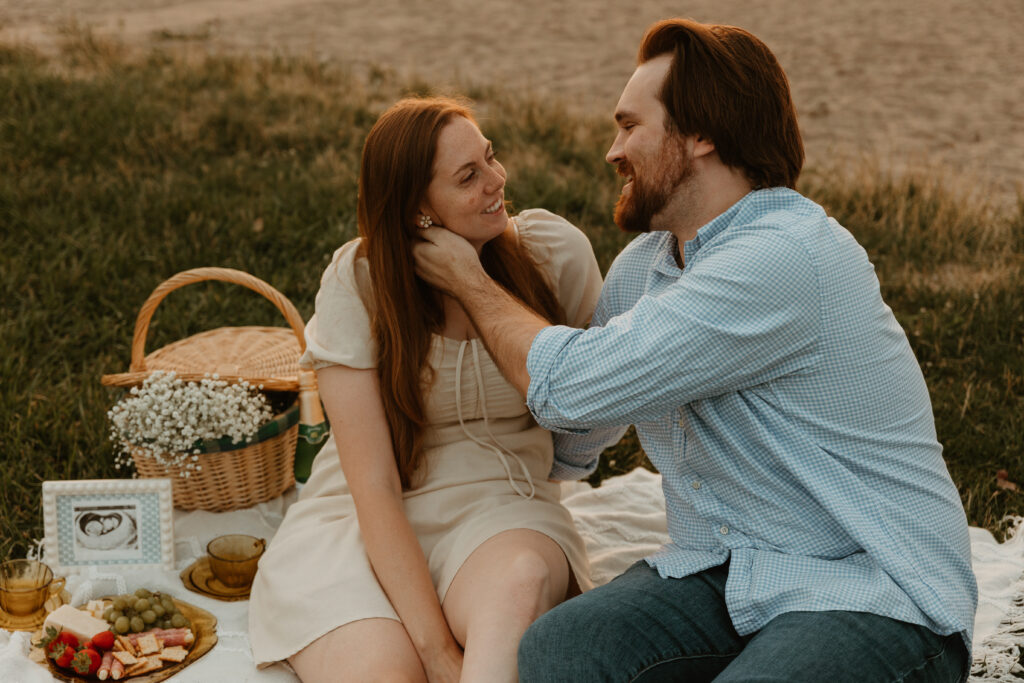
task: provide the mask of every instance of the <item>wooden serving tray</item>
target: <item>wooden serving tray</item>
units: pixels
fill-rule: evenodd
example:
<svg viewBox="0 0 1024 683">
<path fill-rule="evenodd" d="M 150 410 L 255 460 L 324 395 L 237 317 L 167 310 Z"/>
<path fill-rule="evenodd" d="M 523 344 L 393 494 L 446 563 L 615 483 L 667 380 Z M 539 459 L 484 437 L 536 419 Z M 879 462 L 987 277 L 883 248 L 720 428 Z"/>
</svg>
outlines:
<svg viewBox="0 0 1024 683">
<path fill-rule="evenodd" d="M 216 633 L 217 619 L 212 613 L 183 601 L 174 599 L 175 604 L 179 610 L 191 623 L 191 628 L 195 637 L 187 656 L 183 661 L 150 673 L 123 677 L 118 683 L 129 680 L 133 683 L 158 683 L 167 679 L 191 664 L 211 650 L 218 640 Z M 41 665 L 47 667 L 53 676 L 59 680 L 71 683 L 91 683 L 98 680 L 95 675 L 89 676 L 77 675 L 65 669 L 57 667 L 53 661 L 47 658 Z M 36 635 L 40 638 L 33 638 L 33 643 L 43 636 L 41 630 Z M 104 601 L 111 601 L 113 597 L 106 597 Z"/>
</svg>

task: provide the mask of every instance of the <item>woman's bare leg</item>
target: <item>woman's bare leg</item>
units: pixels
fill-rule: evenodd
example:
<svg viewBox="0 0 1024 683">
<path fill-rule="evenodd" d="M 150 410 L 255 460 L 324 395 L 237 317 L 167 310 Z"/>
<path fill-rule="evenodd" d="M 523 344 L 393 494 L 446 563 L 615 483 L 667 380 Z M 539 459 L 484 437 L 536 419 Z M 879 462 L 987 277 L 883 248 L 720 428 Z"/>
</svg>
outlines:
<svg viewBox="0 0 1024 683">
<path fill-rule="evenodd" d="M 335 683 L 339 681 L 365 681 L 425 683 L 426 679 L 420 660 L 402 624 L 392 619 L 374 618 L 349 623 L 326 634 L 287 660 L 304 683 Z"/>
<path fill-rule="evenodd" d="M 462 673 L 463 681 L 517 681 L 517 645 L 527 627 L 542 614 L 564 600 L 569 582 L 569 566 L 562 549 L 546 535 L 532 530 L 516 529 L 496 535 L 476 549 L 459 570 L 448 591 L 442 605 L 453 634 L 465 649 Z"/>
</svg>

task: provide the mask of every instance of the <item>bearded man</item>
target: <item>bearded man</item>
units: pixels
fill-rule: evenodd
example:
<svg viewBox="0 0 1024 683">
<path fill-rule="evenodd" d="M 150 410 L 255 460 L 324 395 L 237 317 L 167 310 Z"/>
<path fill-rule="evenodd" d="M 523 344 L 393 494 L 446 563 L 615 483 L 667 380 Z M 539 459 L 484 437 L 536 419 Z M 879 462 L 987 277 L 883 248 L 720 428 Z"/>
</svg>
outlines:
<svg viewBox="0 0 1024 683">
<path fill-rule="evenodd" d="M 519 676 L 526 681 L 953 681 L 966 679 L 977 594 L 964 511 L 937 442 L 928 391 L 905 334 L 882 299 L 872 264 L 854 238 L 816 204 L 794 190 L 804 156 L 787 79 L 768 47 L 743 29 L 670 19 L 650 27 L 639 51 L 639 62 L 614 111 L 619 133 L 606 157 L 627 180 L 614 215 L 621 228 L 642 233 L 619 255 L 610 269 L 589 329 L 552 326 L 519 304 L 484 274 L 470 245 L 442 228 L 427 229 L 415 255 L 421 277 L 460 300 L 495 360 L 524 396 L 538 422 L 556 433 L 555 478 L 580 478 L 594 470 L 601 450 L 633 423 L 645 450 L 662 475 L 670 543 L 614 580 L 555 608 L 535 622 L 519 645 Z"/>
</svg>

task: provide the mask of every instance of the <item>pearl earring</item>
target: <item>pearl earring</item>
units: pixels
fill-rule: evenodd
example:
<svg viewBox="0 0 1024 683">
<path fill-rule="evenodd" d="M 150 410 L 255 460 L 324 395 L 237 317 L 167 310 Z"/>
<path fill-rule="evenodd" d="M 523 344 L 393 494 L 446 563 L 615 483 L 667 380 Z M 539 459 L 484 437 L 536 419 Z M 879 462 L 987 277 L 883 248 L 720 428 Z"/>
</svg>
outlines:
<svg viewBox="0 0 1024 683">
<path fill-rule="evenodd" d="M 431 227 L 433 223 L 432 219 L 428 216 L 424 214 L 421 214 L 418 220 L 419 226 L 424 229 Z"/>
</svg>

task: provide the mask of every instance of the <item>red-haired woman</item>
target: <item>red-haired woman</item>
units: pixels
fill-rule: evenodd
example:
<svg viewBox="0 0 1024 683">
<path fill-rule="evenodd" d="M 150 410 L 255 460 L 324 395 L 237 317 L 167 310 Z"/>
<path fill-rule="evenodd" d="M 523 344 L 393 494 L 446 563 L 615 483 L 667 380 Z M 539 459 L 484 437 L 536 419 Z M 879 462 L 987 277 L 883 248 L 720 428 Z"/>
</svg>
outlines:
<svg viewBox="0 0 1024 683">
<path fill-rule="evenodd" d="M 366 138 L 359 182 L 358 219 L 360 237 L 340 247 L 323 276 L 314 314 L 307 327 L 305 363 L 314 367 L 333 431 L 296 503 L 292 505 L 260 564 L 250 603 L 250 639 L 258 665 L 286 659 L 304 681 L 375 680 L 516 680 L 516 648 L 523 632 L 540 614 L 591 584 L 584 547 L 549 475 L 553 458 L 552 436 L 535 424 L 520 394 L 502 377 L 459 304 L 426 285 L 415 273 L 411 251 L 421 227 L 438 224 L 466 238 L 476 247 L 489 273 L 512 293 L 551 321 L 580 326 L 588 322 L 602 282 L 588 239 L 567 221 L 543 210 L 530 210 L 509 218 L 504 203 L 505 171 L 466 107 L 444 97 L 401 100 L 382 115 Z"/>
</svg>

